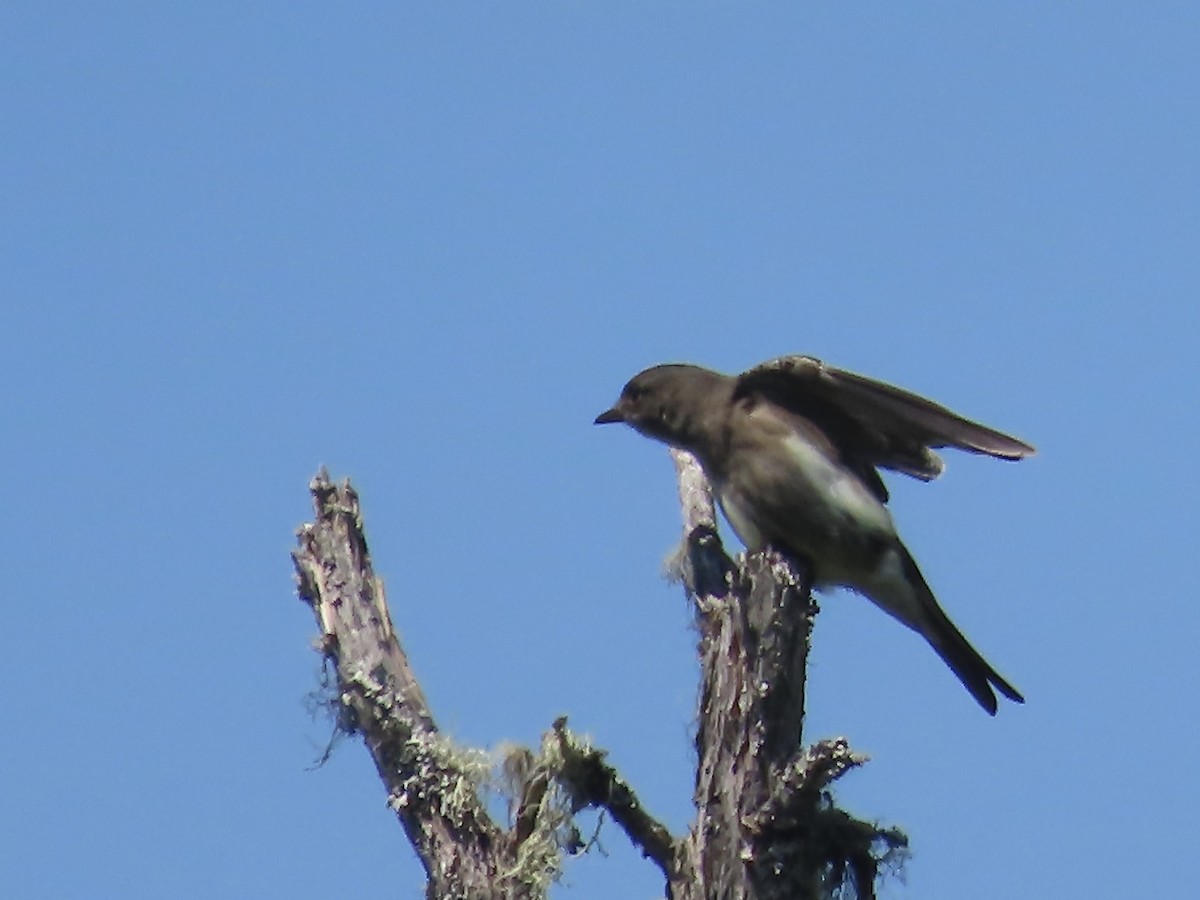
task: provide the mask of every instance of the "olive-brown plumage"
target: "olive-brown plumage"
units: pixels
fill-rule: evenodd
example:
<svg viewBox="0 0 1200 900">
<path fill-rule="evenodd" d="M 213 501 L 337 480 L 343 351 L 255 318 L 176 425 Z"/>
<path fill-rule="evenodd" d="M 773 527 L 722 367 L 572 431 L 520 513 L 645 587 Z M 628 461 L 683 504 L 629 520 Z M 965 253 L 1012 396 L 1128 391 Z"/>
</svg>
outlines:
<svg viewBox="0 0 1200 900">
<path fill-rule="evenodd" d="M 941 608 L 897 533 L 886 505 L 889 495 L 878 470 L 891 469 L 926 481 L 937 477 L 944 467 L 934 449 L 948 447 L 1018 461 L 1036 452 L 1030 445 L 962 417 L 937 404 L 893 386 L 829 366 L 810 356 L 791 356 L 770 361 L 733 377 L 692 365 L 669 364 L 649 368 L 628 381 L 616 405 L 596 418 L 596 424 L 624 422 L 644 435 L 695 454 L 710 479 L 727 519 L 749 549 L 772 545 L 800 557 L 811 566 L 816 586 L 845 586 L 865 596 L 926 639 L 986 711 L 996 714 L 995 690 L 1017 703 L 1024 698 L 974 649 Z"/>
</svg>

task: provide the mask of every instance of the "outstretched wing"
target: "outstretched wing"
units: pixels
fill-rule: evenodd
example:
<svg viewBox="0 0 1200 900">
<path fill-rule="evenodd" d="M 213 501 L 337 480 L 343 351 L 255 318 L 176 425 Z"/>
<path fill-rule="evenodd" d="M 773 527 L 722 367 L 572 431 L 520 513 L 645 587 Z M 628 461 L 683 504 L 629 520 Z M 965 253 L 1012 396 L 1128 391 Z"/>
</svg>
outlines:
<svg viewBox="0 0 1200 900">
<path fill-rule="evenodd" d="M 753 368 L 739 376 L 734 398 L 758 395 L 816 423 L 841 449 L 859 463 L 891 469 L 926 481 L 937 477 L 945 466 L 933 448 L 951 447 L 1014 461 L 1035 454 L 1033 446 L 958 415 L 944 407 L 900 388 L 824 364 L 821 360 L 804 355 L 776 358 Z"/>
</svg>

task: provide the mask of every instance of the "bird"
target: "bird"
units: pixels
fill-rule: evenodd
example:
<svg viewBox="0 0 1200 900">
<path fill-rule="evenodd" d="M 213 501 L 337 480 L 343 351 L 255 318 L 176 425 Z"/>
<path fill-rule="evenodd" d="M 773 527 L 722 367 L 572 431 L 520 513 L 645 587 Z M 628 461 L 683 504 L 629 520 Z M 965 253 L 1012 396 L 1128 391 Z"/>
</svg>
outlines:
<svg viewBox="0 0 1200 900">
<path fill-rule="evenodd" d="M 1013 461 L 1034 455 L 1034 447 L 898 387 L 827 364 L 812 356 L 794 355 L 772 359 L 735 376 L 688 364 L 672 363 L 650 367 L 627 381 L 615 405 L 595 418 L 595 424 L 624 423 L 646 437 L 691 453 L 702 466 L 729 524 L 749 551 L 771 546 L 807 564 L 815 588 L 845 587 L 863 596 L 925 639 L 987 713 L 997 715 L 997 691 L 1016 704 L 1025 698 L 986 661 L 945 613 L 900 537 L 887 505 L 890 496 L 879 470 L 891 470 L 928 482 L 938 477 L 945 466 L 935 450 L 948 447 Z"/>
</svg>

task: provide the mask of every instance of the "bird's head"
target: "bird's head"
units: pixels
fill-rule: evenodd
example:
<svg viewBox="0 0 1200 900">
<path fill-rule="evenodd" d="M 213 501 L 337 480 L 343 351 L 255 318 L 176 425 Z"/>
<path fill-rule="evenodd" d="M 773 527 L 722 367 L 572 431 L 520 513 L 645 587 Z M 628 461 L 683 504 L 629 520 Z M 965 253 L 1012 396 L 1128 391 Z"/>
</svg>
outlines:
<svg viewBox="0 0 1200 900">
<path fill-rule="evenodd" d="M 650 368 L 638 374 L 626 384 L 614 406 L 596 417 L 595 424 L 625 423 L 647 437 L 688 450 L 696 450 L 697 441 L 701 439 L 706 410 L 715 393 L 731 379 L 701 367 L 681 364 L 666 364 Z"/>
</svg>

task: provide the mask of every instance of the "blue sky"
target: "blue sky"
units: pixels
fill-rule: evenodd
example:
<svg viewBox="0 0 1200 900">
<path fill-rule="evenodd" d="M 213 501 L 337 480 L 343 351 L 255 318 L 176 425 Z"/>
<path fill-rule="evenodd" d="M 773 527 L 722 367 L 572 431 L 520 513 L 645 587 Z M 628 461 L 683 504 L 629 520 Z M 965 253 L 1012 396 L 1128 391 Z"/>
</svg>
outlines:
<svg viewBox="0 0 1200 900">
<path fill-rule="evenodd" d="M 1200 242 L 1200 10 L 1187 4 L 512 3 L 498 4 L 7 4 L 0 14 L 0 369 L 10 490 L 0 524 L 8 614 L 0 726 L 0 883 L 21 898 L 421 896 L 422 877 L 360 745 L 348 740 L 314 773 L 329 728 L 303 705 L 317 681 L 311 617 L 291 591 L 292 530 L 309 516 L 306 482 L 322 462 L 361 489 L 377 568 L 388 582 L 394 617 L 442 727 L 464 743 L 534 742 L 560 713 L 603 745 L 652 810 L 678 830 L 689 820 L 695 668 L 689 608 L 659 572 L 680 528 L 666 452 L 629 432 L 591 427 L 630 374 L 658 361 L 694 361 L 733 372 L 780 353 L 802 352 L 903 385 L 1036 444 L 1040 455 L 1018 465 L 956 455 L 934 485 L 891 479 L 894 517 L 946 609 L 1029 702 L 987 718 L 921 641 L 851 594 L 823 597 L 811 661 L 809 739 L 843 734 L 874 760 L 841 784 L 843 805 L 910 831 L 914 859 L 885 898 L 1182 896 L 1193 877 L 1198 616 L 1194 597 Z M 569 863 L 558 898 L 658 897 L 662 882 L 610 825 L 600 853 Z"/>
</svg>

